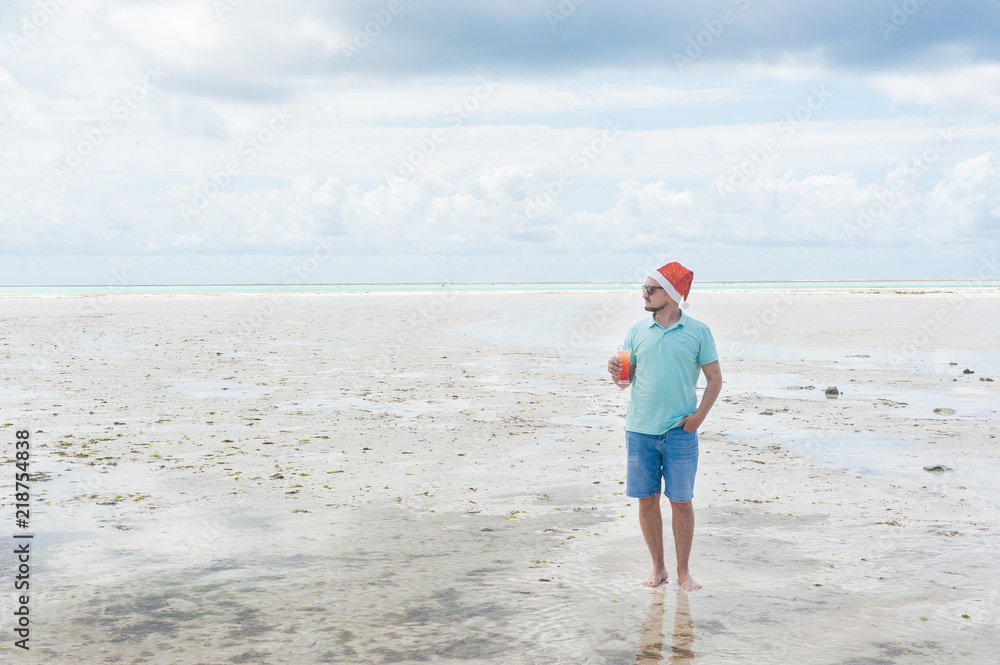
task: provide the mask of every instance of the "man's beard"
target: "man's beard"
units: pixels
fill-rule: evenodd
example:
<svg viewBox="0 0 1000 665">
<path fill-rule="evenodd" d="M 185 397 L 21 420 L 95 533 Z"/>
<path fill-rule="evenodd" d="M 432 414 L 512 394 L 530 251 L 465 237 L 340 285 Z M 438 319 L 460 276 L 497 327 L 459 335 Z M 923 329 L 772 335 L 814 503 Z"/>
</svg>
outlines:
<svg viewBox="0 0 1000 665">
<path fill-rule="evenodd" d="M 665 308 L 667 306 L 665 305 L 658 308 L 656 308 L 649 304 L 645 304 L 645 311 L 652 312 L 658 312 Z"/>
</svg>

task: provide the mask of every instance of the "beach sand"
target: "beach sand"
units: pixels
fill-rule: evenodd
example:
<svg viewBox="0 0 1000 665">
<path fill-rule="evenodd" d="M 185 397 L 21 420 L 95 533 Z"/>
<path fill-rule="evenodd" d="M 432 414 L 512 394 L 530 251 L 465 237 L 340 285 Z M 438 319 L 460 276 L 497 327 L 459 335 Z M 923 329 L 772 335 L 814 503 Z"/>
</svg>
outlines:
<svg viewBox="0 0 1000 665">
<path fill-rule="evenodd" d="M 14 648 L 13 544 L 0 555 L 0 661 L 58 663 L 327 663 L 331 662 L 604 663 L 989 663 L 1000 650 L 997 430 L 1000 382 L 1000 294 L 995 289 L 696 291 L 688 314 L 712 326 L 726 385 L 702 429 L 692 573 L 705 589 L 686 595 L 672 581 L 654 591 L 638 586 L 650 568 L 633 501 L 624 495 L 624 412 L 629 393 L 613 386 L 604 366 L 630 324 L 647 316 L 636 292 L 0 296 L 4 332 L 0 392 L 8 479 L 14 475 L 14 428 L 32 429 L 30 652 Z M 12 482 L 0 498 L 5 533 L 15 534 Z"/>
</svg>

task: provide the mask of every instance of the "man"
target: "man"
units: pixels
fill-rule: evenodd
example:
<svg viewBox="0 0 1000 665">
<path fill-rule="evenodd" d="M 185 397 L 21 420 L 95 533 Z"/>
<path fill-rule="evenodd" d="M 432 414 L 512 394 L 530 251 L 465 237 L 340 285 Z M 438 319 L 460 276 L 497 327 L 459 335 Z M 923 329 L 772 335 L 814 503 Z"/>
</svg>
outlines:
<svg viewBox="0 0 1000 665">
<path fill-rule="evenodd" d="M 660 497 L 661 486 L 671 506 L 679 585 L 688 592 L 700 589 L 688 570 L 694 524 L 692 501 L 698 454 L 698 431 L 720 393 L 722 377 L 714 341 L 709 327 L 681 312 L 680 303 L 687 300 L 693 278 L 691 271 L 675 262 L 663 266 L 647 278 L 643 291 L 645 310 L 653 316 L 631 325 L 625 340 L 625 348 L 631 349 L 630 382 L 619 387 L 633 386 L 625 423 L 627 454 L 627 495 L 638 499 L 640 525 L 653 562 L 653 570 L 642 585 L 653 588 L 668 580 L 664 559 Z M 708 385 L 696 410 L 695 389 L 700 372 L 704 372 Z M 615 381 L 622 366 L 618 356 L 609 359 L 608 370 Z"/>
</svg>

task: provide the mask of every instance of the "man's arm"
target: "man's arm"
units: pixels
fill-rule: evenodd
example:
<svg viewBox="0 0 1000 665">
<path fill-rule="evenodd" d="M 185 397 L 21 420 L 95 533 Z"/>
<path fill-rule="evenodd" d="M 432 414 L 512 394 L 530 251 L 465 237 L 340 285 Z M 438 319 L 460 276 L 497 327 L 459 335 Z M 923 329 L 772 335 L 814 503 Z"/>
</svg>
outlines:
<svg viewBox="0 0 1000 665">
<path fill-rule="evenodd" d="M 696 431 L 704 421 L 720 393 L 723 381 L 721 370 L 718 360 L 701 366 L 707 382 L 700 405 L 695 413 L 686 417 L 680 424 L 684 431 L 691 432 Z"/>
</svg>

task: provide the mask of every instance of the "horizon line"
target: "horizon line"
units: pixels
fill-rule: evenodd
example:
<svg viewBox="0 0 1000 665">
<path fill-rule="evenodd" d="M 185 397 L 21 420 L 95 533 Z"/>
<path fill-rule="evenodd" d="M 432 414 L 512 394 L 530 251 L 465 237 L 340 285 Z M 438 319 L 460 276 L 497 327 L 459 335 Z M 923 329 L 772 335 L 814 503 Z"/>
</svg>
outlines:
<svg viewBox="0 0 1000 665">
<path fill-rule="evenodd" d="M 293 287 L 326 286 L 392 286 L 465 285 L 516 285 L 577 284 L 610 285 L 639 283 L 631 281 L 579 281 L 559 282 L 555 281 L 471 282 L 430 281 L 422 282 L 374 282 L 310 283 L 287 284 L 262 282 L 253 283 L 245 282 L 221 283 L 160 283 L 138 284 L 44 284 L 10 285 L 0 285 L 0 289 L 13 288 L 62 288 L 105 287 L 112 286 L 116 288 L 164 287 L 225 286 L 270 286 Z M 872 282 L 895 283 L 960 282 L 1000 283 L 1000 279 L 990 280 L 969 277 L 963 278 L 888 279 L 820 279 L 798 280 L 724 280 L 693 282 L 692 289 L 702 285 L 723 284 L 830 283 L 868 283 Z"/>
</svg>

